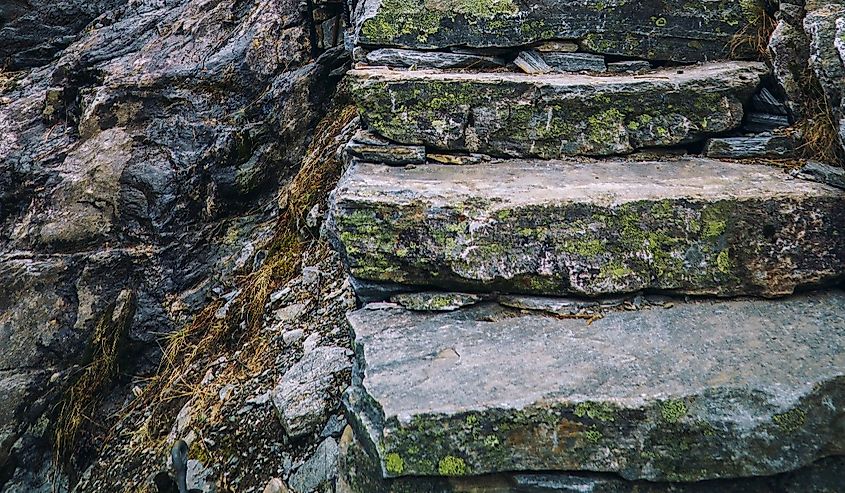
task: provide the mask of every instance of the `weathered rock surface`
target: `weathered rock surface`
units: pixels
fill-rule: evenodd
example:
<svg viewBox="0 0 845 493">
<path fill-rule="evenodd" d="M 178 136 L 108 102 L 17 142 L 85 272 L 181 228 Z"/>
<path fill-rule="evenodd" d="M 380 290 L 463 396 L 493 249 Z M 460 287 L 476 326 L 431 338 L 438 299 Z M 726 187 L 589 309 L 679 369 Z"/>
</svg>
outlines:
<svg viewBox="0 0 845 493">
<path fill-rule="evenodd" d="M 599 2 L 579 0 L 555 0 L 539 3 L 523 0 L 488 0 L 477 2 L 457 0 L 438 2 L 418 0 L 365 0 L 358 3 L 356 12 L 357 40 L 360 44 L 428 49 L 455 46 L 488 47 L 519 46 L 541 41 L 561 39 L 579 39 L 588 50 L 602 53 L 656 59 L 687 61 L 709 60 L 728 57 L 731 38 L 750 23 L 756 3 L 737 0 L 711 0 L 694 2 L 683 0 L 630 2 L 626 0 Z"/>
<path fill-rule="evenodd" d="M 426 150 L 424 146 L 409 146 L 396 144 L 365 131 L 359 131 L 351 141 L 347 144 L 346 149 L 351 156 L 359 158 L 365 161 L 393 165 L 422 164 L 426 163 Z"/>
<path fill-rule="evenodd" d="M 814 161 L 808 161 L 804 166 L 797 171 L 797 175 L 802 178 L 820 182 L 837 188 L 845 190 L 845 169 Z"/>
<path fill-rule="evenodd" d="M 587 53 L 543 53 L 542 56 L 546 63 L 556 71 L 565 72 L 578 72 L 582 71 L 603 72 L 608 70 L 603 56 Z"/>
<path fill-rule="evenodd" d="M 832 112 L 833 117 L 842 149 L 845 153 L 845 3 L 840 0 L 828 1 L 811 0 L 806 6 L 806 16 L 804 20 L 804 28 L 810 41 L 810 65 L 823 89 L 827 104 Z"/>
<path fill-rule="evenodd" d="M 452 311 L 478 303 L 482 299 L 478 295 L 463 293 L 420 292 L 418 293 L 403 293 L 392 296 L 391 301 L 398 304 L 407 309 L 415 311 Z"/>
<path fill-rule="evenodd" d="M 742 158 L 760 158 L 764 157 L 779 158 L 794 157 L 800 142 L 791 135 L 772 135 L 768 134 L 749 137 L 733 137 L 709 139 L 706 144 L 704 152 L 708 157 L 737 159 Z"/>
<path fill-rule="evenodd" d="M 500 58 L 458 53 L 436 52 L 383 48 L 372 51 L 366 55 L 366 62 L 372 65 L 382 65 L 396 67 L 412 67 L 422 69 L 430 68 L 443 69 L 471 68 L 478 69 L 501 67 L 505 65 L 505 61 Z"/>
<path fill-rule="evenodd" d="M 302 466 L 297 471 L 291 478 L 290 483 L 292 489 L 297 492 L 308 493 L 315 491 L 322 486 L 329 484 L 334 481 L 338 474 L 338 455 L 339 451 L 337 442 L 332 438 L 326 438 L 318 447 L 313 456 Z"/>
<path fill-rule="evenodd" d="M 774 76 L 787 99 L 786 103 L 793 118 L 800 119 L 804 117 L 805 106 L 804 95 L 804 78 L 809 67 L 809 42 L 803 27 L 805 12 L 803 7 L 804 1 L 799 0 L 794 2 L 780 1 L 778 16 L 778 22 L 771 36 L 768 48 Z"/>
<path fill-rule="evenodd" d="M 18 69 L 47 63 L 60 50 L 72 43 L 87 24 L 102 14 L 127 4 L 127 0 L 8 0 L 0 4 L 0 67 L 7 66 Z M 114 19 L 108 16 L 102 22 L 107 23 Z M 112 16 L 119 15 L 113 11 Z"/>
<path fill-rule="evenodd" d="M 347 349 L 336 347 L 318 347 L 306 353 L 304 357 L 285 373 L 278 385 L 273 391 L 271 396 L 286 432 L 291 437 L 299 437 L 320 432 L 329 410 L 330 390 L 334 388 L 337 380 L 343 377 L 344 372 L 351 368 L 351 359 Z"/>
<path fill-rule="evenodd" d="M 58 488 L 63 476 L 50 469 L 53 416 L 78 363 L 83 367 L 94 324 L 121 291 L 129 288 L 137 295 L 137 312 L 127 335 L 130 350 L 120 355 L 121 375 L 97 410 L 105 414 L 88 418 L 107 429 L 118 405 L 131 395 L 128 375 L 150 376 L 158 367 L 161 337 L 183 324 L 215 297 L 230 291 L 234 273 L 247 274 L 258 264 L 256 248 L 273 232 L 276 192 L 299 165 L 313 130 L 346 66 L 345 52 L 335 49 L 314 60 L 308 45 L 308 27 L 295 1 L 220 2 L 201 0 L 133 1 L 13 1 L 0 4 L 0 65 L 41 67 L 0 75 L 0 285 L 13 288 L 0 290 L 0 340 L 8 350 L 0 356 L 0 370 L 15 386 L 14 409 L 0 425 L 0 467 L 0 490 L 33 492 Z M 85 468 L 102 444 L 93 449 L 81 442 L 72 468 Z"/>
<path fill-rule="evenodd" d="M 821 460 L 808 467 L 795 472 L 770 477 L 704 481 L 693 483 L 663 483 L 639 481 L 627 481 L 613 474 L 583 473 L 518 473 L 460 477 L 403 477 L 384 479 L 377 459 L 367 452 L 366 446 L 358 440 L 351 428 L 347 428 L 340 442 L 340 474 L 337 493 L 549 493 L 572 492 L 603 493 L 841 493 L 841 479 L 845 473 L 845 457 L 834 457 Z"/>
<path fill-rule="evenodd" d="M 685 481 L 770 475 L 800 469 L 824 457 L 845 454 L 845 292 L 833 291 L 774 301 L 753 300 L 679 303 L 675 307 L 611 312 L 588 326 L 584 321 L 514 313 L 493 303 L 444 314 L 427 314 L 395 308 L 361 310 L 349 315 L 361 374 L 356 387 L 347 396 L 355 427 L 370 451 L 377 451 L 383 476 L 461 476 L 510 471 L 580 471 L 613 472 L 632 480 Z"/>
<path fill-rule="evenodd" d="M 770 296 L 789 294 L 797 287 L 837 280 L 845 274 L 845 216 L 841 213 L 845 196 L 839 189 L 808 181 L 793 180 L 781 170 L 767 166 L 726 163 L 704 159 L 682 159 L 666 162 L 500 161 L 464 167 L 428 165 L 406 170 L 362 163 L 352 166 L 334 194 L 330 223 L 353 276 L 364 279 L 412 285 L 435 285 L 445 289 L 492 290 L 546 294 L 576 293 L 594 295 L 652 289 L 715 295 L 752 294 Z"/>
<path fill-rule="evenodd" d="M 429 146 L 440 149 L 475 152 L 501 156 L 554 158 L 566 155 L 605 155 L 629 153 L 641 147 L 668 146 L 700 140 L 709 135 L 739 127 L 743 117 L 743 105 L 754 92 L 767 69 L 763 64 L 747 62 L 723 62 L 688 67 L 681 73 L 673 69 L 659 70 L 643 76 L 620 75 L 611 77 L 572 74 L 534 75 L 505 73 L 454 73 L 430 71 L 392 71 L 388 69 L 373 68 L 351 71 L 353 96 L 365 122 L 371 130 L 398 143 Z"/>
</svg>

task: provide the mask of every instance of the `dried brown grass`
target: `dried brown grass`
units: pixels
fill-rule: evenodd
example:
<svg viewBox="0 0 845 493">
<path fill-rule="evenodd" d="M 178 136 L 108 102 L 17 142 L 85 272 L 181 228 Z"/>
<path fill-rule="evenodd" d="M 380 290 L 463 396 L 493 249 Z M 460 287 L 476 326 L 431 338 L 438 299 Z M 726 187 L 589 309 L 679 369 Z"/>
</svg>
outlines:
<svg viewBox="0 0 845 493">
<path fill-rule="evenodd" d="M 338 137 L 356 115 L 354 107 L 346 106 L 330 112 L 317 127 L 311 144 L 300 169 L 283 193 L 286 205 L 278 221 L 274 234 L 267 247 L 268 257 L 260 268 L 238 279 L 240 294 L 229 308 L 225 317 L 219 320 L 214 314 L 223 304 L 219 301 L 211 304 L 198 314 L 190 324 L 167 338 L 162 363 L 158 373 L 148 384 L 144 392 L 134 404 L 149 409 L 146 441 L 160 442 L 169 430 L 167 426 L 186 398 L 194 399 L 198 409 L 204 409 L 207 419 L 214 421 L 220 419 L 219 400 L 199 384 L 205 372 L 203 362 L 229 350 L 249 348 L 248 356 L 240 368 L 241 374 L 257 371 L 265 349 L 258 336 L 263 322 L 264 311 L 269 295 L 297 275 L 300 271 L 302 254 L 310 239 L 302 226 L 308 213 L 313 206 L 324 201 L 340 177 L 341 165 L 335 154 L 339 146 Z M 224 375 L 222 379 L 237 379 L 241 375 Z M 153 443 L 158 448 L 163 443 Z"/>
</svg>

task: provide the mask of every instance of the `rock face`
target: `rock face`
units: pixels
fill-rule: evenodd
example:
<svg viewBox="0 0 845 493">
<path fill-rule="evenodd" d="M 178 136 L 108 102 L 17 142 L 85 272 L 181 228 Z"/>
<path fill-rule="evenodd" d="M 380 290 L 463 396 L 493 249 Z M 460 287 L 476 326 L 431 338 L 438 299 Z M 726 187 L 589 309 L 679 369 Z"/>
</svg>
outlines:
<svg viewBox="0 0 845 493">
<path fill-rule="evenodd" d="M 807 12 L 804 22 L 804 28 L 810 41 L 810 65 L 821 85 L 828 105 L 831 109 L 842 148 L 845 152 L 845 3 L 837 0 L 832 2 L 809 1 L 807 5 Z"/>
<path fill-rule="evenodd" d="M 539 76 L 507 73 L 460 73 L 425 71 L 404 72 L 373 68 L 352 71 L 353 96 L 366 124 L 378 134 L 400 143 L 422 145 L 445 150 L 479 152 L 498 156 L 554 158 L 567 155 L 608 155 L 629 153 L 638 148 L 653 146 L 668 146 L 700 140 L 709 135 L 735 128 L 742 122 L 744 104 L 756 89 L 767 68 L 763 64 L 747 62 L 720 62 L 690 67 L 683 70 L 666 69 L 643 76 L 622 75 L 611 77 L 568 74 Z"/>
<path fill-rule="evenodd" d="M 6 0 L 0 7 L 0 67 L 7 66 L 17 69 L 39 65 L 48 62 L 56 52 L 71 44 L 87 24 L 102 14 L 127 4 L 127 0 Z M 103 19 L 103 23 L 111 22 L 113 18 Z"/>
<path fill-rule="evenodd" d="M 330 219 L 353 276 L 375 281 L 479 290 L 497 290 L 561 295 L 567 293 L 595 295 L 653 289 L 716 295 L 754 294 L 768 296 L 789 294 L 797 287 L 841 279 L 845 271 L 845 218 L 841 213 L 845 197 L 840 190 L 808 181 L 792 180 L 784 172 L 766 166 L 738 165 L 699 158 L 665 162 L 505 161 L 461 167 L 437 165 L 403 169 L 360 163 L 350 170 L 334 194 Z"/>
<path fill-rule="evenodd" d="M 149 375 L 158 367 L 159 346 L 155 340 L 187 322 L 203 305 L 231 289 L 233 274 L 251 272 L 256 247 L 272 231 L 275 194 L 300 163 L 311 131 L 322 114 L 347 62 L 346 52 L 334 48 L 315 61 L 308 44 L 308 26 L 295 1 L 213 2 L 202 0 L 133 1 L 10 1 L 0 3 L 0 65 L 37 66 L 21 72 L 0 74 L 0 284 L 12 289 L 0 289 L 0 339 L 6 349 L 0 358 L 3 383 L 15 397 L 0 404 L 0 452 L 0 490 L 31 491 L 50 490 L 49 438 L 52 411 L 76 373 L 68 369 L 86 363 L 86 349 L 98 318 L 124 288 L 135 292 L 138 308 L 127 336 L 131 350 L 120 357 L 124 375 Z M 113 400 L 124 402 L 127 382 L 115 382 Z M 94 450 L 79 450 L 80 468 Z"/>
<path fill-rule="evenodd" d="M 800 468 L 829 455 L 844 454 L 845 432 L 841 425 L 845 401 L 845 292 L 830 292 L 774 301 L 749 301 L 677 303 L 676 307 L 612 312 L 588 326 L 585 322 L 531 314 L 516 315 L 492 303 L 445 314 L 425 314 L 392 308 L 359 311 L 350 315 L 362 381 L 348 396 L 349 405 L 357 412 L 356 430 L 378 455 L 384 477 L 428 475 L 462 476 L 504 471 L 606 471 L 632 480 L 685 481 L 770 475 Z"/>
<path fill-rule="evenodd" d="M 509 47 L 556 39 L 576 39 L 590 51 L 606 54 L 622 55 L 660 60 L 697 61 L 728 57 L 732 37 L 754 21 L 755 11 L 762 8 L 757 1 L 725 0 L 707 0 L 703 1 L 675 0 L 666 1 L 646 0 L 635 2 L 616 0 L 598 2 L 583 0 L 552 0 L 540 3 L 524 0 L 442 1 L 406 0 L 363 0 L 358 3 L 356 14 L 358 44 L 426 49 L 435 49 L 453 46 L 488 47 Z"/>
</svg>

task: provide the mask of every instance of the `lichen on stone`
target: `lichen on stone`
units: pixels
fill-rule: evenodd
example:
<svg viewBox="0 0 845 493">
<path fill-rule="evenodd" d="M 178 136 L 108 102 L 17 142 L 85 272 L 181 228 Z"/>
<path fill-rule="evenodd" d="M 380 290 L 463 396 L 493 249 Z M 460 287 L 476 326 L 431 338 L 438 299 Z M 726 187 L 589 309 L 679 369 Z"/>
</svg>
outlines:
<svg viewBox="0 0 845 493">
<path fill-rule="evenodd" d="M 449 455 L 441 459 L 438 465 L 438 471 L 441 476 L 464 476 L 468 474 L 469 470 L 464 460 L 455 456 Z"/>
</svg>

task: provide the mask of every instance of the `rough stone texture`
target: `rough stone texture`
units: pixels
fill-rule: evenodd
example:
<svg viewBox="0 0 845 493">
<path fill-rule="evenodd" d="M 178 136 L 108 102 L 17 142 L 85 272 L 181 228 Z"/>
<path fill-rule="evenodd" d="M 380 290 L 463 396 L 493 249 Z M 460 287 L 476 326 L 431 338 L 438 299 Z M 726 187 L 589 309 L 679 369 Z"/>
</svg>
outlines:
<svg viewBox="0 0 845 493">
<path fill-rule="evenodd" d="M 51 481 L 62 476 L 49 469 L 50 420 L 77 364 L 81 364 L 97 318 L 124 288 L 137 294 L 137 314 L 128 335 L 129 351 L 121 355 L 121 375 L 92 421 L 108 428 L 113 404 L 124 402 L 129 394 L 129 375 L 149 376 L 158 368 L 159 338 L 190 320 L 197 310 L 232 288 L 234 274 L 250 274 L 261 255 L 255 249 L 273 232 L 276 192 L 297 169 L 312 132 L 347 64 L 344 52 L 333 50 L 314 61 L 308 45 L 308 28 L 295 1 L 220 2 L 215 0 L 159 0 L 126 2 L 0 1 L 0 66 L 11 49 L 15 66 L 48 63 L 37 68 L 0 75 L 0 285 L 14 289 L 0 289 L 0 340 L 5 346 L 0 363 L 5 378 L 28 382 L 11 421 L 0 423 L 1 433 L 12 433 L 0 443 L 0 489 L 34 492 L 59 487 Z M 98 442 L 94 450 L 80 443 L 79 467 L 101 450 Z M 104 7 L 126 4 L 88 24 Z"/>
<path fill-rule="evenodd" d="M 837 188 L 845 190 L 845 169 L 814 161 L 809 161 L 798 171 L 797 175 L 802 178 L 820 182 Z"/>
<path fill-rule="evenodd" d="M 667 1 L 645 0 L 634 2 L 619 0 L 596 2 L 585 0 L 551 0 L 541 3 L 525 0 L 442 1 L 406 0 L 363 0 L 358 3 L 356 14 L 357 42 L 361 44 L 429 49 L 461 45 L 476 47 L 507 47 L 524 45 L 539 41 L 562 39 L 579 39 L 584 47 L 595 52 L 644 58 L 695 61 L 727 58 L 732 37 L 750 23 L 755 1 L 729 0 L 671 0 Z"/>
<path fill-rule="evenodd" d="M 802 26 L 805 13 L 803 6 L 803 1 L 792 3 L 784 1 L 780 3 L 778 14 L 778 23 L 770 39 L 769 46 L 770 59 L 773 67 L 773 74 L 786 98 L 786 103 L 794 119 L 801 119 L 804 115 L 804 95 L 803 80 L 809 67 L 809 40 Z"/>
<path fill-rule="evenodd" d="M 552 72 L 552 67 L 549 66 L 539 52 L 534 49 L 521 51 L 512 63 L 519 69 L 528 74 L 544 74 Z"/>
<path fill-rule="evenodd" d="M 463 167 L 428 165 L 406 170 L 363 163 L 352 166 L 334 193 L 329 222 L 353 275 L 367 280 L 475 291 L 492 290 L 546 294 L 576 293 L 594 295 L 652 289 L 719 295 L 752 294 L 771 296 L 789 294 L 798 286 L 835 281 L 845 275 L 845 215 L 841 214 L 845 195 L 836 188 L 792 178 L 779 169 L 760 165 L 726 163 L 695 158 L 664 162 L 586 161 L 502 161 Z"/>
<path fill-rule="evenodd" d="M 413 67 L 422 69 L 429 68 L 446 69 L 469 68 L 479 69 L 500 67 L 505 65 L 505 61 L 500 58 L 458 53 L 434 52 L 427 52 L 410 50 L 384 48 L 372 51 L 366 55 L 366 62 L 372 65 L 381 65 L 399 67 Z"/>
<path fill-rule="evenodd" d="M 543 53 L 542 57 L 554 70 L 562 72 L 578 72 L 582 71 L 601 72 L 605 72 L 607 67 L 603 56 L 587 53 Z"/>
<path fill-rule="evenodd" d="M 273 391 L 271 396 L 286 432 L 292 437 L 299 437 L 320 432 L 325 421 L 329 406 L 329 391 L 334 387 L 335 381 L 343 376 L 345 371 L 351 369 L 351 359 L 347 349 L 336 347 L 318 347 L 307 353 L 301 360 L 285 373 L 278 385 Z"/>
<path fill-rule="evenodd" d="M 806 7 L 807 14 L 804 20 L 804 28 L 810 41 L 810 65 L 818 79 L 824 91 L 825 97 L 832 112 L 843 151 L 845 151 L 845 3 L 841 0 L 828 1 L 809 1 Z"/>
<path fill-rule="evenodd" d="M 406 293 L 398 294 L 392 297 L 391 301 L 398 304 L 407 309 L 417 311 L 453 311 L 468 306 L 472 305 L 480 301 L 482 297 L 472 294 L 460 293 L 421 292 L 419 293 Z"/>
<path fill-rule="evenodd" d="M 366 161 L 391 165 L 424 164 L 426 160 L 426 150 L 424 146 L 410 146 L 398 145 L 365 131 L 359 131 L 347 145 L 346 150 L 352 156 Z"/>
<path fill-rule="evenodd" d="M 349 315 L 361 376 L 346 398 L 357 430 L 379 456 L 384 477 L 424 475 L 461 476 L 510 471 L 581 471 L 614 472 L 629 480 L 684 481 L 770 475 L 799 469 L 827 456 L 845 454 L 845 292 L 834 291 L 777 300 L 677 303 L 674 308 L 610 312 L 590 325 L 582 321 L 537 315 L 515 315 L 507 309 L 489 303 L 446 314 L 428 314 L 395 308 L 359 311 Z"/>
<path fill-rule="evenodd" d="M 706 481 L 694 483 L 659 483 L 639 481 L 627 481 L 611 474 L 583 473 L 558 473 L 504 474 L 462 477 L 404 477 L 383 479 L 380 465 L 375 457 L 367 452 L 366 446 L 358 440 L 350 427 L 346 429 L 340 443 L 340 475 L 338 482 L 337 493 L 557 493 L 565 492 L 596 493 L 841 493 L 841 479 L 845 473 L 845 457 L 834 457 L 821 460 L 811 466 L 795 472 L 772 477 Z"/>
<path fill-rule="evenodd" d="M 326 438 L 318 447 L 315 453 L 306 463 L 301 466 L 291 478 L 290 485 L 293 490 L 299 493 L 309 493 L 315 491 L 322 485 L 330 484 L 338 476 L 338 456 L 339 450 L 337 442 L 332 438 Z"/>
<path fill-rule="evenodd" d="M 792 136 L 788 135 L 758 135 L 760 136 L 746 137 L 715 138 L 707 141 L 704 152 L 708 157 L 717 158 L 760 158 L 764 157 L 779 158 L 794 157 L 800 142 Z"/>
<path fill-rule="evenodd" d="M 7 66 L 18 69 L 47 63 L 56 53 L 74 41 L 86 25 L 100 15 L 128 4 L 127 0 L 6 0 L 0 4 L 0 67 Z M 120 9 L 107 15 L 102 19 L 102 23 L 111 22 L 114 16 L 119 15 Z"/>
<path fill-rule="evenodd" d="M 620 73 L 633 72 L 637 73 L 651 70 L 652 66 L 649 62 L 640 60 L 634 61 L 626 61 L 609 63 L 607 66 L 608 71 L 616 73 Z"/>
<path fill-rule="evenodd" d="M 608 77 L 572 74 L 535 75 L 498 73 L 452 73 L 429 71 L 400 72 L 377 68 L 351 71 L 353 96 L 369 129 L 397 142 L 460 151 L 479 152 L 498 156 L 555 158 L 565 155 L 604 155 L 628 153 L 641 147 L 668 146 L 691 142 L 739 126 L 743 117 L 743 104 L 754 92 L 767 69 L 763 64 L 747 62 L 723 62 L 688 67 L 681 75 L 674 69 L 659 70 L 644 76 L 623 75 Z"/>
</svg>

